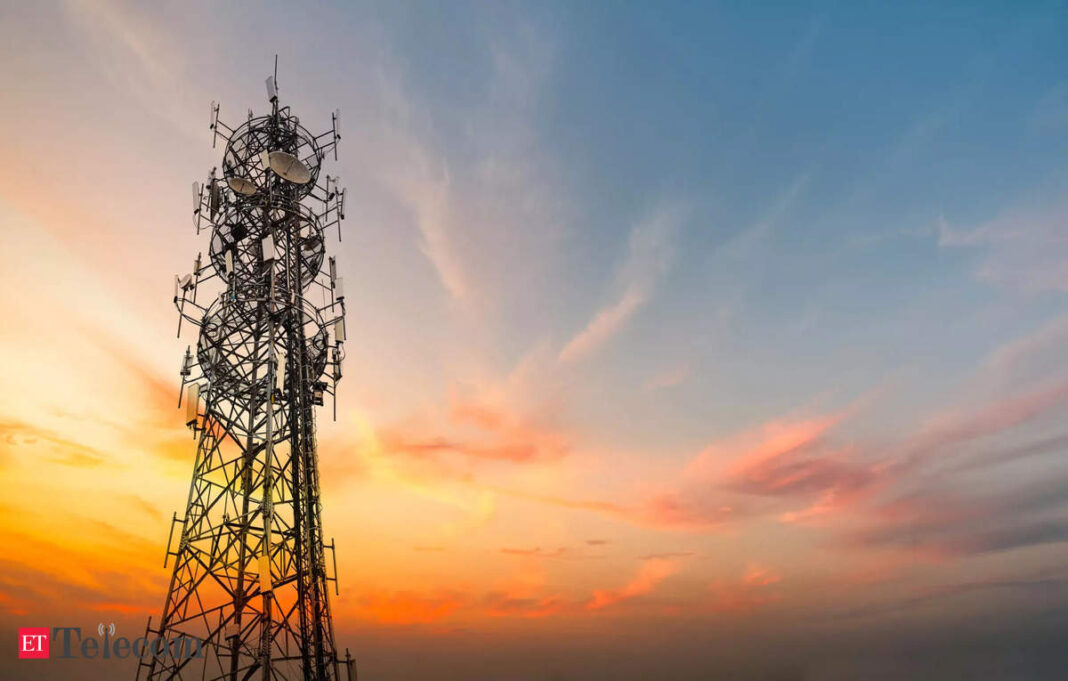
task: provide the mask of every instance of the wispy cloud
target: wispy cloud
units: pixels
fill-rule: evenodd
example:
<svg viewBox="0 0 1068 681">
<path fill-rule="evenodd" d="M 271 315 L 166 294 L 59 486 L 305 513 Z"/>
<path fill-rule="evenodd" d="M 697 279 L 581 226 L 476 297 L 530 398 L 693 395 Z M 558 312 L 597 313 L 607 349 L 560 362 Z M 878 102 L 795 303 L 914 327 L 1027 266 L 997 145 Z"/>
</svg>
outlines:
<svg viewBox="0 0 1068 681">
<path fill-rule="evenodd" d="M 943 216 L 940 221 L 938 242 L 941 247 L 973 250 L 979 252 L 983 257 L 975 271 L 976 278 L 1024 294 L 1035 294 L 1049 291 L 1068 292 L 1068 237 L 1062 227 L 1068 217 L 1068 205 L 1061 202 L 1049 204 L 1039 210 L 1032 207 L 1011 210 L 988 222 L 972 228 L 953 227 Z"/>
<path fill-rule="evenodd" d="M 115 2 L 111 0 L 68 0 L 65 4 L 68 17 L 96 47 L 92 54 L 100 63 L 102 72 L 121 91 L 130 93 L 134 100 L 146 110 L 160 117 L 192 139 L 206 138 L 206 127 L 198 124 L 202 116 L 193 116 L 193 111 L 205 111 L 209 97 L 198 89 L 192 80 L 185 77 L 187 57 L 182 48 L 135 3 Z"/>
<path fill-rule="evenodd" d="M 467 280 L 467 275 L 456 255 L 451 234 L 450 182 L 448 170 L 443 161 L 440 169 L 434 173 L 428 166 L 428 161 L 424 158 L 420 164 L 419 173 L 400 189 L 408 198 L 415 215 L 415 221 L 421 235 L 420 248 L 433 265 L 442 285 L 453 299 L 460 301 L 467 300 L 470 294 L 470 286 Z"/>
<path fill-rule="evenodd" d="M 647 390 L 658 390 L 670 388 L 680 385 L 686 381 L 690 375 L 690 370 L 688 366 L 682 365 L 656 373 L 648 378 L 643 385 L 643 388 Z"/>
<path fill-rule="evenodd" d="M 558 357 L 561 362 L 571 362 L 581 359 L 604 344 L 621 329 L 639 309 L 647 303 L 653 294 L 656 283 L 670 269 L 674 256 L 676 235 L 686 213 L 679 205 L 664 205 L 658 207 L 651 216 L 633 227 L 628 240 L 628 257 L 617 272 L 618 286 L 622 291 L 614 301 L 596 312 L 583 329 L 570 339 L 561 350 Z"/>
<path fill-rule="evenodd" d="M 783 580 L 782 574 L 772 569 L 758 564 L 751 564 L 740 578 L 735 580 L 717 580 L 708 587 L 711 597 L 705 608 L 706 611 L 716 613 L 749 613 L 781 599 L 781 595 L 776 588 Z"/>
<path fill-rule="evenodd" d="M 633 578 L 621 587 L 616 588 L 595 590 L 590 599 L 584 607 L 588 610 L 600 610 L 650 593 L 665 580 L 678 572 L 682 566 L 681 559 L 665 558 L 649 558 L 642 562 Z"/>
</svg>

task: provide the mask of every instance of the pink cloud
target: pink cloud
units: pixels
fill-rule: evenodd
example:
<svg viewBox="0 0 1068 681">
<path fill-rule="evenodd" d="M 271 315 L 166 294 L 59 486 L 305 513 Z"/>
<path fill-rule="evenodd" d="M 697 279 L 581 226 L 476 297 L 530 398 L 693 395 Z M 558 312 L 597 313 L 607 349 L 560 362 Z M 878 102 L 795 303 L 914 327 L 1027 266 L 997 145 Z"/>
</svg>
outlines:
<svg viewBox="0 0 1068 681">
<path fill-rule="evenodd" d="M 634 577 L 623 586 L 612 589 L 600 589 L 594 591 L 589 601 L 585 604 L 585 608 L 592 611 L 599 610 L 651 593 L 659 584 L 679 571 L 681 564 L 679 560 L 668 558 L 649 558 L 642 563 Z"/>
<path fill-rule="evenodd" d="M 719 580 L 711 584 L 709 588 L 712 596 L 707 608 L 712 612 L 723 612 L 742 613 L 751 612 L 763 606 L 781 600 L 781 595 L 773 588 L 784 580 L 781 574 L 769 568 L 755 564 L 749 566 L 741 578 L 736 581 Z"/>
</svg>

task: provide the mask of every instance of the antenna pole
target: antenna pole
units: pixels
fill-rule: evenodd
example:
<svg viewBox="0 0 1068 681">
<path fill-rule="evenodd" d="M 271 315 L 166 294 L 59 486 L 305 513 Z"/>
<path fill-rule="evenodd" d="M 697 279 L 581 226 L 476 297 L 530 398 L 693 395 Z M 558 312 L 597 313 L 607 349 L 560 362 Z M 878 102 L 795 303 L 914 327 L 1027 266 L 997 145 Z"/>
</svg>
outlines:
<svg viewBox="0 0 1068 681">
<path fill-rule="evenodd" d="M 343 352 L 345 306 L 315 301 L 331 298 L 335 274 L 324 271 L 326 233 L 341 217 L 319 177 L 324 158 L 337 147 L 335 130 L 313 136 L 277 99 L 277 54 L 275 58 L 269 115 L 253 116 L 233 129 L 218 122 L 218 107 L 212 104 L 212 130 L 226 141 L 221 178 L 211 175 L 207 191 L 195 192 L 194 210 L 211 230 L 207 262 L 194 261 L 194 276 L 176 279 L 175 303 L 181 318 L 198 327 L 197 351 L 186 353 L 181 366 L 183 386 L 189 385 L 197 447 L 186 511 L 166 553 L 175 560 L 158 630 L 169 651 L 158 658 L 148 650 L 138 663 L 149 681 L 196 678 L 205 681 L 337 681 L 342 663 L 354 670 L 347 658 L 339 657 L 334 637 L 323 534 L 315 414 L 325 392 L 335 397 Z M 184 656 L 179 642 L 199 638 L 201 657 Z M 212 286 L 217 293 L 198 299 L 198 285 Z M 328 367 L 333 381 L 324 380 Z"/>
</svg>

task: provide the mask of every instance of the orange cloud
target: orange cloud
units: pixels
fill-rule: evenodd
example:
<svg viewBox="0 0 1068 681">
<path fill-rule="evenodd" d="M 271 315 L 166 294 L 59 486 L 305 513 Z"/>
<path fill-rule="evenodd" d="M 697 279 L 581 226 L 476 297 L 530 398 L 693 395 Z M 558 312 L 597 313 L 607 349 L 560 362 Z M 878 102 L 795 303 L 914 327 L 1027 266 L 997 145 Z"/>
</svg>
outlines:
<svg viewBox="0 0 1068 681">
<path fill-rule="evenodd" d="M 584 607 L 588 610 L 599 610 L 650 593 L 662 582 L 679 571 L 681 567 L 680 560 L 668 558 L 649 558 L 642 563 L 633 579 L 621 587 L 613 589 L 603 589 L 595 590 L 591 598 Z"/>
<path fill-rule="evenodd" d="M 738 581 L 729 582 L 719 581 L 709 586 L 713 595 L 710 604 L 711 612 L 729 612 L 738 613 L 751 612 L 767 604 L 777 601 L 782 597 L 772 588 L 783 580 L 781 574 L 768 568 L 755 564 L 750 566 Z"/>
<path fill-rule="evenodd" d="M 515 555 L 531 557 L 554 558 L 563 557 L 569 554 L 567 547 L 560 547 L 551 551 L 543 550 L 539 546 L 529 549 L 511 548 L 506 547 L 501 549 L 501 553 Z"/>
<path fill-rule="evenodd" d="M 63 437 L 49 429 L 18 420 L 0 421 L 0 450 L 5 456 L 17 447 L 38 447 L 42 443 L 47 443 L 52 452 L 48 459 L 54 462 L 69 466 L 89 468 L 96 467 L 105 460 L 105 456 L 97 450 Z"/>
<path fill-rule="evenodd" d="M 841 421 L 840 415 L 829 415 L 823 417 L 805 420 L 774 420 L 738 434 L 709 446 L 691 461 L 685 471 L 686 477 L 703 479 L 713 475 L 742 480 L 750 479 L 763 465 L 813 446 L 835 425 Z M 755 481 L 761 482 L 758 474 Z"/>
<path fill-rule="evenodd" d="M 444 417 L 420 419 L 414 422 L 397 423 L 376 430 L 374 443 L 382 455 L 401 456 L 435 466 L 434 473 L 445 474 L 447 469 L 443 467 L 446 462 L 460 460 L 470 463 L 481 461 L 523 464 L 557 460 L 567 457 L 571 450 L 569 438 L 553 428 L 537 424 L 531 419 L 502 405 L 481 401 L 464 400 L 453 394 Z"/>
<path fill-rule="evenodd" d="M 529 619 L 548 617 L 558 614 L 571 607 L 561 596 L 526 598 L 517 597 L 506 594 L 494 594 L 488 596 L 485 602 L 485 614 L 492 617 L 515 617 Z"/>
<path fill-rule="evenodd" d="M 369 619 L 384 623 L 403 624 L 432 623 L 446 618 L 465 605 L 465 599 L 457 593 L 444 591 L 433 595 L 422 595 L 409 591 L 394 591 L 365 594 L 357 598 L 356 615 L 364 619 Z"/>
<path fill-rule="evenodd" d="M 543 452 L 535 444 L 527 442 L 503 442 L 485 445 L 462 441 L 437 438 L 421 440 L 404 438 L 389 432 L 382 434 L 382 444 L 387 452 L 395 454 L 403 454 L 419 458 L 443 454 L 455 454 L 477 459 L 507 461 L 515 463 L 529 462 L 541 459 Z"/>
<path fill-rule="evenodd" d="M 736 516 L 736 509 L 717 500 L 716 495 L 708 495 L 702 490 L 685 488 L 681 491 L 670 491 L 652 495 L 645 499 L 638 508 L 617 514 L 617 516 L 639 525 L 658 529 L 703 532 L 719 529 Z"/>
<path fill-rule="evenodd" d="M 742 579 L 743 584 L 754 586 L 765 586 L 777 583 L 782 580 L 781 574 L 762 566 L 753 564 L 749 567 Z"/>
</svg>

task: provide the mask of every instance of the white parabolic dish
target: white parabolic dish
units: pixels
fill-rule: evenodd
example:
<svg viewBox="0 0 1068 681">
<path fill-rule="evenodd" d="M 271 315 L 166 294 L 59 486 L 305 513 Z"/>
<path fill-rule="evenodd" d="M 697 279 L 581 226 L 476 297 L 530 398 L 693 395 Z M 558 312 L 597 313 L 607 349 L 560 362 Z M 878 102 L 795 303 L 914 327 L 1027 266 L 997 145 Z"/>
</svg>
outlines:
<svg viewBox="0 0 1068 681">
<path fill-rule="evenodd" d="M 236 176 L 228 178 L 228 184 L 232 190 L 239 194 L 247 196 L 255 194 L 257 191 L 257 186 L 251 181 L 245 178 Z"/>
<path fill-rule="evenodd" d="M 273 151 L 269 153 L 269 163 L 272 170 L 287 181 L 297 184 L 305 184 L 311 180 L 311 173 L 307 166 L 295 156 L 283 151 Z"/>
</svg>

